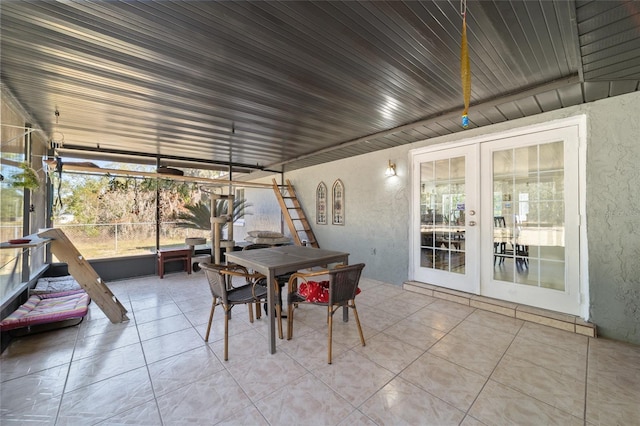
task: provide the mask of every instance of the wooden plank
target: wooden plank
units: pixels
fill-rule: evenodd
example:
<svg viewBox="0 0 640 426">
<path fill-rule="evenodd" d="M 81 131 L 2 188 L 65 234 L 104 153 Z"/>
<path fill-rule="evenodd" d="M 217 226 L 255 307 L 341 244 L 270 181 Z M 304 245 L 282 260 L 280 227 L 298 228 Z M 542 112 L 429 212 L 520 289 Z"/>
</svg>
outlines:
<svg viewBox="0 0 640 426">
<path fill-rule="evenodd" d="M 281 209 L 283 216 L 294 239 L 295 244 L 301 247 L 302 241 L 300 238 L 300 233 L 304 232 L 310 245 L 315 248 L 319 248 L 319 245 L 308 221 L 307 220 L 301 205 L 298 200 L 293 186 L 287 178 L 286 183 L 285 190 L 288 194 L 284 197 L 275 179 L 272 179 L 273 185 L 273 189 Z M 293 221 L 299 221 L 302 225 L 304 229 L 298 229 Z M 293 207 L 289 207 L 284 198 L 291 201 Z M 291 217 L 291 209 L 296 212 L 297 217 Z"/>
<path fill-rule="evenodd" d="M 80 253 L 62 230 L 56 228 L 52 228 L 38 233 L 38 237 L 51 239 L 50 244 L 51 250 L 59 260 L 67 263 L 69 272 L 105 314 L 112 323 L 118 323 L 130 320 L 126 315 L 127 311 L 106 285 L 86 259 Z"/>
</svg>

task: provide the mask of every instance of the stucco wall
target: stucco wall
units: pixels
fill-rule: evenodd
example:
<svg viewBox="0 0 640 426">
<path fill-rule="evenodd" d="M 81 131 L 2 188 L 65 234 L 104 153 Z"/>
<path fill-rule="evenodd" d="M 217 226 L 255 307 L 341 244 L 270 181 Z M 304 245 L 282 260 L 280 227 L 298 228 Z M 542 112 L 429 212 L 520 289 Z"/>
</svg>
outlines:
<svg viewBox="0 0 640 426">
<path fill-rule="evenodd" d="M 640 344 L 640 188 L 640 124 L 637 118 L 640 107 L 640 93 L 636 93 L 596 102 L 591 107 L 588 122 L 587 183 L 587 226 L 589 249 L 590 304 L 591 319 L 597 324 L 600 335 Z"/>
<path fill-rule="evenodd" d="M 364 276 L 389 283 L 400 284 L 407 278 L 407 271 L 409 252 L 408 244 L 410 196 L 408 188 L 409 181 L 407 169 L 407 148 L 399 148 L 369 154 L 292 172 L 285 175 L 295 184 L 297 194 L 300 199 L 321 247 L 346 251 L 350 253 L 350 263 L 364 262 L 368 265 L 363 272 Z M 337 179 L 341 180 L 344 186 L 344 225 L 332 225 L 330 209 L 327 225 L 315 225 L 315 193 L 318 184 L 322 181 L 327 185 L 330 199 L 332 186 Z M 383 175 L 389 159 L 396 164 L 397 176 L 388 178 Z M 332 204 L 330 201 L 327 208 L 331 209 Z"/>
<path fill-rule="evenodd" d="M 351 253 L 350 262 L 366 262 L 364 276 L 399 285 L 408 278 L 410 217 L 410 175 L 407 162 L 410 150 L 428 145 L 443 144 L 582 114 L 587 114 L 586 214 L 589 267 L 590 319 L 597 324 L 600 335 L 640 344 L 640 224 L 640 197 L 640 125 L 636 117 L 640 107 L 640 92 L 626 95 L 464 132 L 286 173 L 285 177 L 293 182 L 308 217 L 314 220 L 316 187 L 321 180 L 330 189 L 336 179 L 341 179 L 345 185 L 346 209 L 344 226 L 312 224 L 321 247 L 344 250 Z M 398 176 L 391 178 L 383 177 L 384 170 L 389 159 L 397 164 Z M 276 203 L 271 211 L 279 213 Z"/>
</svg>

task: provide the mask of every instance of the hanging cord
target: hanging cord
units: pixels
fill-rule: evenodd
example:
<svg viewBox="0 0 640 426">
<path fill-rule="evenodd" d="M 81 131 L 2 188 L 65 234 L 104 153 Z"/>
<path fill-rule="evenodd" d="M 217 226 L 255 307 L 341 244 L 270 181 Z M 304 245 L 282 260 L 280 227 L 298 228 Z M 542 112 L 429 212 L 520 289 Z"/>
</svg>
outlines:
<svg viewBox="0 0 640 426">
<path fill-rule="evenodd" d="M 54 198 L 53 205 L 52 207 L 54 212 L 58 212 L 62 211 L 63 205 L 61 194 L 62 172 L 62 160 L 60 157 L 56 157 L 56 167 L 55 172 L 57 172 L 58 176 L 56 180 L 56 186 L 55 191 L 56 195 Z"/>
<path fill-rule="evenodd" d="M 461 0 L 460 6 L 460 10 L 463 20 L 461 47 L 461 77 L 464 105 L 464 110 L 462 116 L 462 124 L 463 128 L 468 128 L 469 125 L 468 114 L 470 100 L 471 84 L 471 79 L 468 49 L 466 23 L 466 15 L 467 9 L 466 0 Z"/>
</svg>

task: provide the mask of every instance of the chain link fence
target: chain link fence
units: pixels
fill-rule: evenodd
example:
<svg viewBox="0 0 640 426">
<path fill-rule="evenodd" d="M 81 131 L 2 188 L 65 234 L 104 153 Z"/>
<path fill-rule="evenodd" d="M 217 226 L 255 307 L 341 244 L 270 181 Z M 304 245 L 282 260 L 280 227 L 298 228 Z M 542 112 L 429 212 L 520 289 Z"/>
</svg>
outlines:
<svg viewBox="0 0 640 426">
<path fill-rule="evenodd" d="M 84 257 L 88 259 L 104 258 L 155 253 L 156 249 L 156 224 L 152 222 L 145 223 L 87 224 L 60 224 L 55 226 L 63 231 Z M 177 246 L 184 246 L 186 237 L 210 237 L 209 232 L 177 227 L 175 222 L 163 222 L 160 228 L 160 246 L 163 248 Z"/>
</svg>

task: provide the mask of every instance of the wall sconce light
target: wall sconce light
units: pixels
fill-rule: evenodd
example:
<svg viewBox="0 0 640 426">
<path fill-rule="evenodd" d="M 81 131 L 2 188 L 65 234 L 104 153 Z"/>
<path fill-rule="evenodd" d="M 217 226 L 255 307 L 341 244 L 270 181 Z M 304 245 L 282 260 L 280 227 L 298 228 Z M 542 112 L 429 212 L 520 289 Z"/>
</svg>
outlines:
<svg viewBox="0 0 640 426">
<path fill-rule="evenodd" d="M 389 160 L 388 165 L 387 169 L 386 167 L 385 176 L 388 177 L 395 176 L 396 174 L 396 169 L 395 171 L 396 165 Z"/>
</svg>

